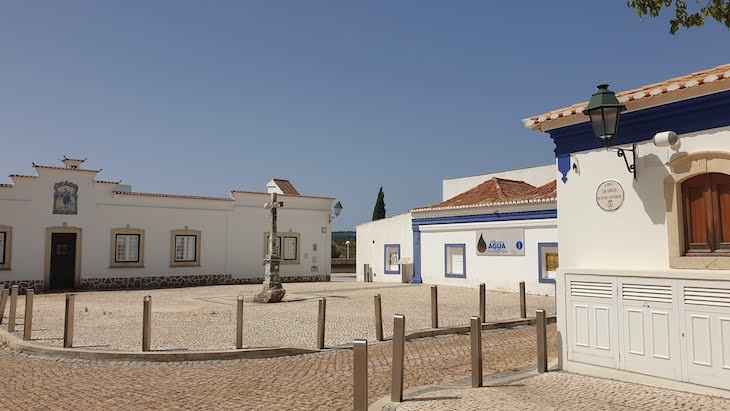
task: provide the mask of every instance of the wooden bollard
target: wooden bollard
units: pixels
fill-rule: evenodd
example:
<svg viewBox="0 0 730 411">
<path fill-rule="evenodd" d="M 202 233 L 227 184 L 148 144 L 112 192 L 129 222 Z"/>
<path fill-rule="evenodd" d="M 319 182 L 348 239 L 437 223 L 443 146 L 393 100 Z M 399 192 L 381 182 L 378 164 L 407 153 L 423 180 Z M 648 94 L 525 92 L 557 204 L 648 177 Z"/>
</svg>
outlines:
<svg viewBox="0 0 730 411">
<path fill-rule="evenodd" d="M 482 321 L 480 317 L 471 317 L 470 325 L 471 341 L 471 372 L 472 388 L 478 388 L 483 386 L 482 344 L 481 327 L 481 323 Z"/>
<path fill-rule="evenodd" d="M 520 308 L 520 315 L 522 319 L 527 318 L 526 303 L 525 282 L 520 280 L 519 284 L 519 288 Z"/>
<path fill-rule="evenodd" d="M 10 306 L 8 323 L 7 328 L 9 332 L 14 332 L 16 325 L 17 303 L 18 293 L 19 289 L 18 285 L 12 285 L 11 290 Z"/>
<path fill-rule="evenodd" d="M 486 322 L 486 286 L 484 283 L 480 283 L 479 286 L 479 318 L 483 321 L 481 322 Z"/>
<path fill-rule="evenodd" d="M 382 306 L 380 294 L 375 294 L 374 297 L 375 325 L 376 337 L 377 341 L 384 341 L 383 334 Z"/>
<path fill-rule="evenodd" d="M 150 351 L 151 341 L 151 296 L 148 295 L 143 298 L 143 326 L 142 347 L 142 351 Z"/>
<path fill-rule="evenodd" d="M 63 344 L 64 348 L 71 348 L 73 345 L 74 323 L 74 316 L 75 294 L 70 293 L 66 295 L 65 306 L 64 333 L 64 340 Z"/>
<path fill-rule="evenodd" d="M 437 286 L 433 285 L 431 288 L 431 328 L 438 328 L 439 324 L 438 317 L 438 291 Z"/>
<path fill-rule="evenodd" d="M 2 324 L 4 317 L 4 315 L 8 300 L 9 299 L 10 289 L 6 288 L 3 288 L 2 293 L 0 296 L 0 324 Z"/>
<path fill-rule="evenodd" d="M 394 317 L 392 364 L 391 393 L 391 402 L 402 402 L 403 397 L 404 367 L 405 330 L 405 316 L 397 314 Z"/>
<path fill-rule="evenodd" d="M 319 299 L 318 321 L 317 338 L 317 346 L 319 349 L 323 349 L 325 345 L 325 336 L 326 314 L 326 298 L 323 297 Z"/>
<path fill-rule="evenodd" d="M 32 326 L 33 305 L 34 289 L 27 289 L 26 293 L 25 304 L 24 325 L 24 329 L 23 340 L 31 340 Z"/>
<path fill-rule="evenodd" d="M 236 349 L 243 349 L 243 319 L 244 299 L 242 295 L 237 296 L 236 322 L 236 335 L 235 337 Z"/>
<path fill-rule="evenodd" d="M 547 323 L 545 310 L 536 310 L 536 325 L 537 347 L 537 369 L 538 373 L 543 373 L 548 371 L 547 354 Z"/>
<path fill-rule="evenodd" d="M 366 411 L 368 408 L 368 349 L 367 340 L 359 339 L 354 341 L 353 367 L 354 411 Z"/>
</svg>

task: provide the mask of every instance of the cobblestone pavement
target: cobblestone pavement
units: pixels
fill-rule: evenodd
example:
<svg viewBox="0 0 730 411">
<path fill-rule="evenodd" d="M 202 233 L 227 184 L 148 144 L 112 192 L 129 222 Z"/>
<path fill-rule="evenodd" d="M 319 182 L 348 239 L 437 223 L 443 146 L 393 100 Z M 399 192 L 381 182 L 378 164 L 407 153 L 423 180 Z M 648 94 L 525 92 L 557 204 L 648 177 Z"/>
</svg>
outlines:
<svg viewBox="0 0 730 411">
<path fill-rule="evenodd" d="M 459 387 L 436 387 L 415 390 L 406 397 L 407 401 L 394 408 L 398 410 L 533 410 L 537 411 L 558 410 L 705 410 L 730 410 L 730 400 L 605 379 L 590 377 L 560 371 L 538 375 L 497 386 L 486 387 L 477 389 L 467 388 L 468 382 Z"/>
<path fill-rule="evenodd" d="M 82 292 L 76 294 L 74 347 L 89 349 L 141 351 L 142 317 L 142 298 L 151 294 L 153 311 L 152 350 L 179 350 L 232 349 L 234 344 L 236 295 L 243 294 L 247 302 L 244 309 L 244 344 L 248 347 L 286 346 L 304 348 L 316 348 L 317 298 L 327 297 L 326 346 L 350 345 L 355 338 L 375 339 L 373 297 L 376 292 L 382 295 L 385 337 L 391 336 L 393 313 L 406 315 L 406 326 L 409 331 L 430 327 L 430 293 L 428 285 L 338 282 L 284 284 L 287 291 L 286 302 L 275 304 L 255 304 L 251 302 L 254 295 L 260 291 L 261 285 L 240 285 L 128 291 Z M 33 338 L 35 342 L 58 346 L 62 344 L 65 293 L 37 294 L 34 299 Z M 439 286 L 439 313 L 441 326 L 468 324 L 469 317 L 478 313 L 478 289 Z M 518 293 L 488 292 L 488 321 L 512 319 L 519 317 Z M 540 308 L 554 313 L 554 297 L 528 295 L 528 314 Z M 18 325 L 15 333 L 21 337 L 24 311 L 24 296 L 18 299 Z"/>
<path fill-rule="evenodd" d="M 158 409 L 267 409 L 277 410 L 298 409 L 352 409 L 352 351 L 343 349 L 325 351 L 321 353 L 271 359 L 169 363 L 109 362 L 54 358 L 24 354 L 5 348 L 0 348 L 0 409 L 59 409 L 63 410 Z M 414 340 L 406 343 L 405 388 L 437 384 L 450 384 L 469 376 L 469 335 L 451 335 Z M 514 329 L 483 332 L 484 364 L 485 373 L 523 368 L 535 362 L 535 327 L 519 327 Z M 372 343 L 369 350 L 369 394 L 372 401 L 389 394 L 390 378 L 391 343 Z M 549 348 L 555 354 L 555 324 L 549 326 Z"/>
</svg>

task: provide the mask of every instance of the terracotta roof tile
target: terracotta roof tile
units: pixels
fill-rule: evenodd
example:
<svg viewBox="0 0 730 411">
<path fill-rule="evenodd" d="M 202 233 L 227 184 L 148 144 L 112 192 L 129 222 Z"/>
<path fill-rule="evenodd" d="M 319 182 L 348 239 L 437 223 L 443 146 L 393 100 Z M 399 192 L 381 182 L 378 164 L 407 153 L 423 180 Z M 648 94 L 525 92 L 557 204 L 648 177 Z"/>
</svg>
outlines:
<svg viewBox="0 0 730 411">
<path fill-rule="evenodd" d="M 546 184 L 539 187 L 535 187 L 523 181 L 517 181 L 494 177 L 469 190 L 438 204 L 426 207 L 415 209 L 412 211 L 425 211 L 499 205 L 505 205 L 534 203 L 554 201 L 556 198 L 556 183 L 554 180 Z"/>
<path fill-rule="evenodd" d="M 297 196 L 300 195 L 299 193 L 290 181 L 285 179 L 276 179 L 272 179 L 282 192 L 285 195 Z"/>
<path fill-rule="evenodd" d="M 647 100 L 641 105 L 652 106 L 652 98 L 682 90 L 698 87 L 698 92 L 704 87 L 713 90 L 716 86 L 718 90 L 725 88 L 730 89 L 730 63 L 709 69 L 674 78 L 637 88 L 616 93 L 618 100 L 622 103 L 629 103 L 641 100 Z M 579 115 L 584 116 L 582 112 L 587 107 L 587 101 L 564 108 L 556 109 L 544 114 L 531 117 L 523 120 L 525 127 L 533 129 L 539 129 L 546 123 L 561 118 L 566 118 Z M 636 107 L 632 109 L 640 109 L 645 107 Z M 681 95 L 676 98 L 681 100 Z M 630 111 L 633 107 L 628 107 Z M 585 121 L 589 120 L 585 117 Z"/>
</svg>

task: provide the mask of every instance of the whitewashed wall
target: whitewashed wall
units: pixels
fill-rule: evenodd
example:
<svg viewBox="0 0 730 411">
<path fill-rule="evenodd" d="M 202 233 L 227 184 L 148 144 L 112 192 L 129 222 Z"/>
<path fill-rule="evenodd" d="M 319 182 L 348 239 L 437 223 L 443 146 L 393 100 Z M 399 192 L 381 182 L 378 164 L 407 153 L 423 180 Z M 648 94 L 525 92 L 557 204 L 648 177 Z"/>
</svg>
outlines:
<svg viewBox="0 0 730 411">
<path fill-rule="evenodd" d="M 526 291 L 533 294 L 554 295 L 554 284 L 539 283 L 539 266 L 538 243 L 557 243 L 557 219 L 545 219 L 508 222 L 499 222 L 435 225 L 421 225 L 421 275 L 424 283 L 473 287 L 478 287 L 479 283 L 484 282 L 490 290 L 519 291 L 519 281 L 525 281 Z M 499 228 L 519 228 L 525 229 L 525 256 L 478 256 L 476 250 L 476 231 Z M 464 243 L 466 247 L 466 278 L 450 278 L 445 276 L 445 262 L 444 245 L 452 243 Z"/>
<path fill-rule="evenodd" d="M 0 281 L 19 280 L 44 280 L 46 228 L 66 225 L 82 228 L 81 278 L 91 278 L 215 274 L 231 274 L 236 278 L 263 277 L 264 232 L 268 231 L 268 212 L 262 207 L 269 199 L 268 194 L 234 193 L 235 201 L 148 197 L 112 194 L 116 185 L 94 182 L 94 173 L 75 170 L 37 168 L 38 177 L 13 177 L 14 187 L 0 187 L 0 225 L 12 226 L 12 271 L 0 271 Z M 324 198 L 279 196 L 286 206 L 279 210 L 279 231 L 300 232 L 300 265 L 281 265 L 281 275 L 329 275 L 331 238 L 329 218 L 331 199 Z M 145 230 L 144 269 L 110 268 L 111 229 L 128 225 Z M 201 267 L 170 267 L 170 231 L 186 227 L 201 231 Z M 52 215 L 53 185 L 61 181 L 69 181 L 78 185 L 78 215 Z M 312 265 L 317 266 L 317 272 L 312 271 Z M 312 250 L 317 243 L 317 251 Z"/>
<path fill-rule="evenodd" d="M 401 244 L 401 258 L 408 257 L 410 261 L 406 268 L 408 277 L 412 274 L 413 252 L 413 239 L 410 213 L 405 213 L 396 216 L 362 224 L 356 227 L 357 243 L 357 281 L 363 281 L 364 265 L 369 264 L 374 274 L 373 281 L 378 282 L 401 282 L 401 275 L 393 274 L 384 274 L 384 244 Z"/>
</svg>

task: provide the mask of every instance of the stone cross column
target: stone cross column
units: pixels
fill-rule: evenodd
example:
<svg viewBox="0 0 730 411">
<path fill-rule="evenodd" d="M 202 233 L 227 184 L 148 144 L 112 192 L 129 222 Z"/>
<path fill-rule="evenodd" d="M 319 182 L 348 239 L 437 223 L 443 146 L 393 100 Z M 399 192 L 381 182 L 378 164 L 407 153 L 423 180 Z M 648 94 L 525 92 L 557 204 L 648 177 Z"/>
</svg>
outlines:
<svg viewBox="0 0 730 411">
<path fill-rule="evenodd" d="M 254 297 L 254 301 L 260 303 L 269 303 L 280 302 L 283 298 L 286 292 L 281 283 L 279 275 L 280 255 L 275 253 L 275 240 L 277 236 L 277 209 L 284 206 L 283 202 L 277 201 L 277 193 L 271 193 L 271 202 L 265 204 L 265 208 L 270 210 L 270 233 L 267 250 L 267 254 L 264 259 L 265 270 L 265 274 L 262 291 Z M 279 243 L 279 254 L 284 244 Z"/>
</svg>

